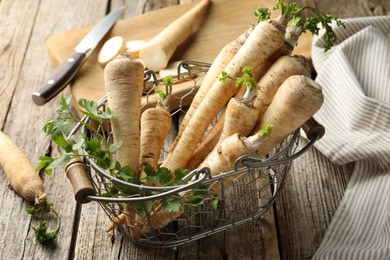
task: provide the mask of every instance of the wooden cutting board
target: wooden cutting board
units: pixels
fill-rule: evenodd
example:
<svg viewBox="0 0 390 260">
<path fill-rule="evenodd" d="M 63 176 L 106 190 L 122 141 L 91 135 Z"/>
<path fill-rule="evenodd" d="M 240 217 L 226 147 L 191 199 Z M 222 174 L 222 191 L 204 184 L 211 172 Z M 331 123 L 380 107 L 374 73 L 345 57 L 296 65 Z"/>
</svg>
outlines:
<svg viewBox="0 0 390 260">
<path fill-rule="evenodd" d="M 244 32 L 254 20 L 253 12 L 259 5 L 267 7 L 271 10 L 275 2 L 274 0 L 247 0 L 243 1 L 231 0 L 213 0 L 211 5 L 204 19 L 197 30 L 188 41 L 187 41 L 176 51 L 172 60 L 193 60 L 205 62 L 212 62 L 224 45 Z M 117 35 L 121 36 L 126 40 L 149 40 L 166 26 L 185 12 L 195 4 L 191 4 L 177 5 L 149 12 L 139 16 L 118 21 L 109 33 L 101 43 L 94 51 L 84 65 L 70 86 L 70 90 L 75 101 L 81 98 L 84 98 L 97 101 L 105 95 L 103 73 L 103 67 L 97 63 L 97 56 L 98 52 L 105 40 Z M 84 36 L 90 31 L 92 27 L 88 27 L 61 33 L 54 35 L 47 40 L 47 45 L 49 56 L 55 67 L 73 53 L 73 49 Z M 303 34 L 294 52 L 310 57 L 311 39 L 311 34 Z M 180 91 L 193 86 L 188 84 L 183 86 L 178 85 L 173 87 L 173 91 Z M 272 16 L 274 17 L 280 13 L 276 12 Z"/>
</svg>

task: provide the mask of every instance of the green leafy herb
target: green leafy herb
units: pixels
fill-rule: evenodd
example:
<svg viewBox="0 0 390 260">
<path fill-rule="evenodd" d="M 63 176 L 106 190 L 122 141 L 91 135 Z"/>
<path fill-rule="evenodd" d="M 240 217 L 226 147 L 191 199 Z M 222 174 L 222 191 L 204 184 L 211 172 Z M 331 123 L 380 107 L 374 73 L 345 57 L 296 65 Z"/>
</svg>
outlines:
<svg viewBox="0 0 390 260">
<path fill-rule="evenodd" d="M 254 15 L 256 19 L 256 22 L 259 23 L 262 21 L 264 21 L 270 19 L 271 14 L 268 8 L 263 7 L 259 7 L 254 11 Z"/>
<path fill-rule="evenodd" d="M 273 129 L 273 125 L 269 124 L 266 124 L 261 130 L 258 135 L 262 138 L 267 137 L 271 134 Z"/>
<path fill-rule="evenodd" d="M 160 167 L 156 170 L 150 169 L 146 172 L 147 176 L 147 182 L 151 183 L 156 184 L 159 186 L 164 186 L 168 184 L 173 178 L 169 169 L 162 167 Z"/>
<path fill-rule="evenodd" d="M 96 102 L 84 99 L 80 99 L 78 103 L 81 108 L 81 112 L 99 123 L 102 131 L 98 131 L 89 124 L 83 121 L 73 114 L 71 110 L 71 96 L 66 97 L 62 94 L 60 105 L 57 110 L 57 118 L 49 121 L 44 125 L 42 130 L 66 153 L 56 158 L 45 156 L 38 157 L 40 161 L 35 169 L 38 171 L 44 169 L 47 174 L 52 174 L 53 170 L 63 169 L 68 162 L 74 157 L 83 156 L 79 153 L 79 149 L 83 148 L 96 160 L 98 165 L 106 169 L 112 164 L 112 152 L 118 149 L 122 143 L 118 142 L 109 145 L 102 124 L 105 120 L 112 118 L 112 113 L 108 107 L 104 110 L 98 109 L 98 105 Z M 97 139 L 91 139 L 85 135 L 75 136 L 69 137 L 72 127 L 77 124 L 80 124 L 84 126 L 92 133 L 99 137 Z"/>
<path fill-rule="evenodd" d="M 39 172 L 40 170 L 45 169 L 46 173 L 49 175 L 53 174 L 52 173 L 52 170 L 48 169 L 48 166 L 55 160 L 51 157 L 47 156 L 40 156 L 39 158 L 39 162 L 35 169 L 35 171 Z"/>
<path fill-rule="evenodd" d="M 315 35 L 319 34 L 320 27 L 318 27 L 319 23 L 325 31 L 322 38 L 324 41 L 324 52 L 328 51 L 337 41 L 337 37 L 331 25 L 333 21 L 335 22 L 338 27 L 345 27 L 345 23 L 339 19 L 334 15 L 324 14 L 314 8 L 310 7 L 306 7 L 301 10 L 307 9 L 311 10 L 316 16 L 308 17 L 302 26 L 304 30 L 307 30 L 311 32 Z"/>
<path fill-rule="evenodd" d="M 224 71 L 223 70 L 219 79 L 221 82 L 225 83 L 227 79 L 231 79 L 235 81 L 235 85 L 239 87 L 240 86 L 245 87 L 247 88 L 246 92 L 243 96 L 242 98 L 242 102 L 249 104 L 252 102 L 260 86 L 258 85 L 253 77 L 253 69 L 248 66 L 244 66 L 242 70 L 243 74 L 241 77 L 234 77 L 230 75 L 229 76 L 227 72 Z"/>
<path fill-rule="evenodd" d="M 161 203 L 162 209 L 166 212 L 176 212 L 180 211 L 181 205 L 181 200 L 180 196 L 169 196 L 163 199 L 162 199 Z"/>
<path fill-rule="evenodd" d="M 333 15 L 325 14 L 321 12 L 317 9 L 310 6 L 298 7 L 296 3 L 286 3 L 282 0 L 277 0 L 273 8 L 275 10 L 281 10 L 281 17 L 286 21 L 292 20 L 291 31 L 295 31 L 295 33 L 299 38 L 299 35 L 306 31 L 311 31 L 314 35 L 318 35 L 321 28 L 322 27 L 325 31 L 322 37 L 324 41 L 324 51 L 327 51 L 336 43 L 337 39 L 336 35 L 331 25 L 334 21 L 338 27 L 344 27 L 345 23 L 340 20 L 337 16 Z M 303 14 L 304 9 L 309 11 L 314 15 L 304 19 Z"/>
<path fill-rule="evenodd" d="M 166 99 L 167 95 L 163 90 L 159 89 L 156 88 L 155 91 L 159 96 L 162 101 L 164 101 Z"/>
<path fill-rule="evenodd" d="M 249 66 L 245 66 L 242 70 L 243 74 L 244 75 L 236 79 L 236 85 L 239 86 L 243 86 L 247 87 L 251 89 L 257 89 L 258 87 L 258 86 L 253 77 L 253 71 Z"/>
<path fill-rule="evenodd" d="M 214 210 L 217 210 L 218 206 L 219 206 L 220 198 L 216 197 L 215 197 L 211 199 L 209 205 L 210 203 L 210 207 Z"/>
<path fill-rule="evenodd" d="M 273 10 L 279 10 L 281 11 L 281 15 L 288 19 L 292 19 L 297 13 L 299 9 L 299 8 L 296 3 L 292 2 L 293 3 L 286 3 L 282 0 L 277 0 L 273 8 Z"/>
<path fill-rule="evenodd" d="M 44 244 L 52 241 L 55 239 L 56 239 L 58 233 L 55 229 L 55 231 L 47 231 L 46 221 L 42 221 L 37 227 L 33 227 L 34 231 L 35 231 L 36 241 L 42 244 Z"/>
<path fill-rule="evenodd" d="M 228 78 L 230 78 L 228 74 L 226 73 L 228 72 L 222 71 L 220 78 L 219 76 L 219 81 L 220 81 L 224 83 L 225 83 Z"/>
<path fill-rule="evenodd" d="M 41 201 L 39 204 L 35 204 L 32 206 L 28 206 L 26 209 L 27 213 L 33 215 L 31 216 L 36 216 L 41 213 L 43 214 L 47 214 L 51 212 L 55 215 L 57 224 L 55 229 L 53 230 L 48 230 L 47 225 L 47 221 L 41 221 L 38 226 L 33 227 L 33 229 L 35 233 L 36 241 L 42 244 L 46 243 L 51 242 L 56 239 L 60 229 L 61 223 L 60 218 L 56 211 L 53 208 L 53 204 L 47 201 L 47 200 L 43 200 L 45 201 Z"/>
<path fill-rule="evenodd" d="M 219 81 L 225 83 L 227 79 L 230 79 L 235 80 L 235 85 L 237 86 L 241 86 L 248 87 L 252 89 L 257 89 L 258 87 L 253 77 L 253 69 L 248 66 L 246 66 L 242 69 L 243 75 L 240 77 L 235 77 L 230 75 L 229 76 L 227 72 L 223 71 L 222 71 Z"/>
<path fill-rule="evenodd" d="M 179 168 L 174 171 L 174 180 L 171 185 L 181 185 L 185 184 L 185 180 L 184 182 L 183 179 L 190 171 L 185 169 Z"/>
<path fill-rule="evenodd" d="M 173 84 L 173 76 L 171 75 L 167 75 L 167 76 L 162 79 L 164 80 L 162 80 L 165 85 L 168 86 L 172 86 Z"/>
</svg>

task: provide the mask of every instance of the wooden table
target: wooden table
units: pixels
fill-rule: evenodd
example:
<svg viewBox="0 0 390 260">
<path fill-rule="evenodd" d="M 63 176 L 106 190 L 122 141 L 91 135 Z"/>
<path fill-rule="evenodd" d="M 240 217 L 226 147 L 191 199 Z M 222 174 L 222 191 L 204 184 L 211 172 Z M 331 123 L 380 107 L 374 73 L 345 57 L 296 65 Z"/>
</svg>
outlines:
<svg viewBox="0 0 390 260">
<path fill-rule="evenodd" d="M 337 166 L 332 164 L 313 147 L 305 155 L 294 161 L 287 183 L 277 200 L 273 209 L 268 214 L 264 223 L 251 223 L 181 247 L 175 251 L 168 249 L 151 249 L 134 245 L 127 239 L 116 233 L 105 233 L 104 228 L 108 221 L 107 217 L 96 203 L 92 203 L 80 205 L 75 202 L 71 186 L 62 172 L 55 173 L 55 176 L 45 176 L 45 189 L 60 215 L 62 220 L 61 232 L 54 244 L 42 246 L 35 242 L 32 227 L 39 222 L 26 213 L 25 209 L 28 204 L 19 197 L 9 188 L 3 170 L 0 169 L 1 210 L 0 217 L 0 259 L 178 259 L 309 259 L 316 251 L 347 186 L 353 165 Z M 191 0 L 142 0 L 138 1 L 114 0 L 70 0 L 66 1 L 56 0 L 0 0 L 0 128 L 7 134 L 26 152 L 34 165 L 38 162 L 38 156 L 56 153 L 56 149 L 41 130 L 44 123 L 55 117 L 59 97 L 40 108 L 31 101 L 31 93 L 47 79 L 53 68 L 49 60 L 45 44 L 48 37 L 54 34 L 95 24 L 110 10 L 120 6 L 126 2 L 130 5 L 123 18 L 130 18 L 151 10 L 173 5 L 191 2 Z M 360 1 L 356 0 L 341 1 L 327 0 L 329 1 L 301 0 L 305 4 L 311 4 L 322 10 L 337 14 L 341 17 L 347 17 L 383 14 L 390 10 L 389 2 L 385 0 Z"/>
</svg>

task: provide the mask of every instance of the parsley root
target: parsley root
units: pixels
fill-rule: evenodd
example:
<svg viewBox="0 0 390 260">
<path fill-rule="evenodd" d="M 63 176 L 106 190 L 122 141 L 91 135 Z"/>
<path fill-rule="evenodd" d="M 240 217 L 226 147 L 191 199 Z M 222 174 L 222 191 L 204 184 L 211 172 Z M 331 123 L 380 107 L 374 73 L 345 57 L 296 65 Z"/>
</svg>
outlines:
<svg viewBox="0 0 390 260">
<path fill-rule="evenodd" d="M 235 84 L 233 80 L 228 80 L 224 82 L 215 81 L 202 102 L 194 113 L 177 144 L 175 149 L 171 152 L 167 160 L 164 161 L 163 166 L 169 169 L 175 169 L 181 167 L 185 167 L 194 151 L 209 125 L 218 113 L 227 103 L 231 97 L 235 94 L 236 90 Z M 259 23 L 253 30 L 244 44 L 226 67 L 225 70 L 227 74 L 236 77 L 242 74 L 242 70 L 245 66 L 256 67 L 269 57 L 269 56 L 283 44 L 284 40 L 284 32 L 281 32 L 275 25 L 268 21 L 264 21 Z"/>
<path fill-rule="evenodd" d="M 247 142 L 247 138 L 237 133 L 229 136 L 220 143 L 214 149 L 200 165 L 199 167 L 208 167 L 210 170 L 212 176 L 215 176 L 221 173 L 228 172 L 232 170 L 235 162 L 237 158 L 243 155 L 255 155 L 256 149 L 259 144 L 266 143 L 269 135 L 272 135 L 272 131 L 268 129 L 267 130 L 268 126 L 265 126 L 265 130 L 262 129 L 259 133 L 256 133 L 256 144 Z M 224 186 L 228 187 L 236 176 L 230 177 L 224 177 Z M 218 192 L 221 185 L 212 185 L 211 190 L 214 192 Z"/>
<path fill-rule="evenodd" d="M 292 56 L 288 55 L 284 55 L 274 62 L 257 84 L 259 87 L 255 96 L 252 106 L 247 106 L 241 102 L 240 107 L 245 111 L 237 112 L 238 110 L 230 110 L 228 106 L 225 112 L 198 146 L 194 152 L 189 162 L 186 166 L 187 169 L 193 169 L 198 167 L 198 166 L 212 150 L 217 144 L 216 139 L 223 139 L 221 132 L 225 131 L 224 137 L 230 135 L 233 133 L 240 133 L 245 136 L 247 136 L 246 129 L 253 127 L 259 122 L 272 100 L 272 99 L 280 85 L 290 76 L 295 75 L 301 75 L 310 76 L 310 70 L 307 59 L 303 56 L 297 55 Z M 236 123 L 232 122 L 228 123 L 231 119 L 226 115 L 228 111 L 233 111 L 233 115 L 236 119 Z M 241 129 L 239 130 L 227 130 L 228 127 L 236 127 Z M 254 123 L 251 119 L 255 119 Z M 253 130 L 252 128 L 249 132 Z"/>
<path fill-rule="evenodd" d="M 172 121 L 171 114 L 165 109 L 158 106 L 154 108 L 147 109 L 142 113 L 141 120 L 141 137 L 140 135 L 141 143 L 140 147 L 141 149 L 141 166 L 150 165 L 156 170 L 160 156 L 160 152 L 171 125 Z"/>
<path fill-rule="evenodd" d="M 106 232 L 108 232 L 113 231 L 116 227 L 121 225 L 126 224 L 126 215 L 123 213 L 120 214 L 112 219 L 112 220 L 106 228 Z"/>
<path fill-rule="evenodd" d="M 107 102 L 108 106 L 112 112 L 111 124 L 114 140 L 121 140 L 122 144 L 117 152 L 118 160 L 122 166 L 130 166 L 134 171 L 139 172 L 139 163 L 140 131 L 139 127 L 141 112 L 141 100 L 144 76 L 144 68 L 142 64 L 129 56 L 122 54 L 107 64 L 104 71 L 105 85 L 107 96 Z"/>
<path fill-rule="evenodd" d="M 254 101 L 254 107 L 258 108 L 259 114 L 259 118 L 261 118 L 265 112 L 268 107 L 271 103 L 274 96 L 281 84 L 288 78 L 293 75 L 304 75 L 310 78 L 310 73 L 311 73 L 308 60 L 304 57 L 299 55 L 292 56 L 286 55 L 279 58 L 269 69 L 261 79 L 258 83 L 260 87 L 257 93 L 256 97 Z"/>
<path fill-rule="evenodd" d="M 315 114 L 322 105 L 324 99 L 321 87 L 318 83 L 303 75 L 294 75 L 285 80 L 276 93 L 272 101 L 257 127 L 254 129 L 261 129 L 266 125 L 274 125 L 273 130 L 267 141 L 256 149 L 256 153 L 261 157 L 265 156 L 275 147 L 290 134 L 296 130 Z"/>
<path fill-rule="evenodd" d="M 117 158 L 119 163 L 123 166 L 129 166 L 136 174 L 139 178 L 140 166 L 139 162 L 140 154 L 140 128 L 139 130 L 141 111 L 141 100 L 144 78 L 144 66 L 139 62 L 125 54 L 121 54 L 107 64 L 104 70 L 105 87 L 107 94 L 107 102 L 108 106 L 112 112 L 111 124 L 114 140 L 121 140 L 122 144 L 117 151 Z M 138 232 L 134 228 L 135 210 L 133 205 L 129 203 L 124 205 L 124 212 L 126 212 L 127 222 L 131 236 L 136 240 L 139 236 Z"/>
<path fill-rule="evenodd" d="M 147 68 L 153 70 L 158 71 L 166 67 L 170 59 L 177 47 L 181 44 L 192 34 L 194 27 L 198 24 L 200 19 L 207 9 L 211 1 L 212 0 L 201 0 L 192 8 L 169 25 L 157 35 L 147 43 L 145 47 L 140 50 L 139 54 L 141 59 Z"/>
<path fill-rule="evenodd" d="M 34 202 L 39 203 L 47 198 L 44 190 L 43 182 L 38 173 L 36 173 L 34 168 L 24 152 L 5 134 L 0 130 L 0 163 L 4 170 L 12 188 L 15 192 L 25 199 Z"/>
<path fill-rule="evenodd" d="M 140 161 L 141 167 L 145 167 L 146 165 L 150 165 L 153 169 L 157 169 L 160 157 L 160 153 L 170 128 L 172 124 L 172 118 L 167 106 L 170 96 L 160 90 L 156 90 L 157 94 L 158 94 L 160 99 L 157 104 L 155 108 L 149 108 L 144 111 L 141 116 L 141 122 L 140 129 L 141 127 L 140 142 Z M 163 81 L 168 85 L 172 86 L 172 76 L 166 76 Z"/>
<path fill-rule="evenodd" d="M 207 73 L 197 92 L 192 101 L 190 106 L 185 115 L 182 121 L 178 132 L 174 141 L 170 147 L 170 151 L 173 151 L 175 149 L 176 145 L 188 123 L 190 119 L 193 115 L 195 111 L 203 100 L 209 90 L 213 84 L 218 78 L 229 62 L 230 62 L 249 36 L 251 29 L 241 35 L 236 39 L 232 41 L 225 45 L 214 60 Z"/>
<path fill-rule="evenodd" d="M 246 136 L 251 132 L 258 119 L 258 110 L 253 105 L 253 100 L 258 88 L 253 78 L 253 71 L 248 67 L 244 67 L 243 71 L 244 75 L 241 77 L 236 79 L 236 85 L 242 87 L 236 94 L 237 97 L 231 98 L 227 105 L 226 109 L 217 122 L 195 150 L 191 158 L 186 166 L 187 169 L 195 169 L 213 149 L 213 148 L 227 137 L 236 133 Z M 219 80 L 226 80 L 230 76 L 226 75 L 227 77 Z"/>
</svg>

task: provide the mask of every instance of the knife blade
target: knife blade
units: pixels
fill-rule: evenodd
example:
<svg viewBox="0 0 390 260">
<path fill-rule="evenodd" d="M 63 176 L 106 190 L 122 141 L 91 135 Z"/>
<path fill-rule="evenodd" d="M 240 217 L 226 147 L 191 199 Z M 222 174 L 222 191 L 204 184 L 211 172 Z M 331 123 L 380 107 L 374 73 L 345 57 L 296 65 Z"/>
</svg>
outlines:
<svg viewBox="0 0 390 260">
<path fill-rule="evenodd" d="M 111 12 L 92 29 L 78 44 L 74 49 L 74 53 L 58 66 L 46 82 L 37 90 L 33 92 L 32 97 L 34 103 L 40 106 L 45 104 L 65 88 L 71 81 L 80 69 L 90 54 L 102 39 L 110 30 L 128 6 L 125 5 Z"/>
</svg>

